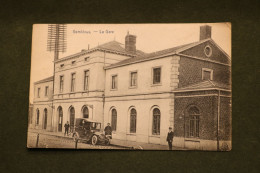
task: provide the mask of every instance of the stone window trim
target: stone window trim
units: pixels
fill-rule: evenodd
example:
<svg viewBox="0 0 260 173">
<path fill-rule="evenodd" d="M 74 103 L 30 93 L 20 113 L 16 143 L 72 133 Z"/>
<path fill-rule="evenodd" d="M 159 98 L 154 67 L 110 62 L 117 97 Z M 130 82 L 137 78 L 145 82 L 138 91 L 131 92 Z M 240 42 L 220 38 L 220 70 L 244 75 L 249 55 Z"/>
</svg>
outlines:
<svg viewBox="0 0 260 173">
<path fill-rule="evenodd" d="M 36 112 L 36 123 L 35 123 L 37 127 L 39 124 L 40 115 L 40 111 L 37 107 Z"/>
<path fill-rule="evenodd" d="M 138 70 L 133 70 L 135 71 L 130 71 L 129 74 L 129 89 L 136 89 L 138 86 Z M 136 73 L 136 85 L 132 85 L 132 73 Z"/>
<path fill-rule="evenodd" d="M 64 68 L 64 64 L 60 64 L 60 68 Z"/>
<path fill-rule="evenodd" d="M 45 97 L 48 97 L 49 93 L 49 86 L 45 86 Z"/>
<path fill-rule="evenodd" d="M 200 126 L 199 128 L 200 124 L 200 121 L 201 113 L 200 109 L 196 106 L 194 105 L 190 105 L 192 106 L 189 106 L 187 110 L 188 115 L 187 119 L 188 117 L 188 122 L 187 122 L 189 127 L 188 132 L 187 138 L 188 137 L 190 139 L 198 139 L 200 136 L 199 132 Z"/>
<path fill-rule="evenodd" d="M 111 111 L 111 123 L 112 131 L 116 131 L 117 129 L 117 110 L 114 108 L 112 108 Z"/>
<path fill-rule="evenodd" d="M 86 62 L 89 62 L 90 58 L 90 56 L 88 56 L 84 58 L 85 63 Z"/>
<path fill-rule="evenodd" d="M 37 90 L 37 98 L 40 98 L 40 95 L 41 87 L 38 87 Z"/>
<path fill-rule="evenodd" d="M 83 79 L 82 81 L 83 85 L 83 89 L 82 87 L 83 91 L 89 91 L 90 79 L 90 69 L 88 68 L 89 69 L 85 69 L 83 72 Z M 88 84 L 87 89 L 85 85 L 86 80 L 85 82 L 85 75 L 87 71 L 88 73 L 88 81 L 87 86 Z"/>
<path fill-rule="evenodd" d="M 76 60 L 74 60 L 72 61 L 71 62 L 72 65 L 76 65 Z"/>
<path fill-rule="evenodd" d="M 205 46 L 204 50 L 204 54 L 208 57 L 210 57 L 212 54 L 212 48 L 208 45 L 206 46 Z"/>
<path fill-rule="evenodd" d="M 84 105 L 82 108 L 82 117 L 85 118 L 90 118 L 90 113 L 89 109 L 87 105 Z"/>
<path fill-rule="evenodd" d="M 162 84 L 162 66 L 154 66 L 153 68 L 152 66 L 151 73 L 151 86 L 161 86 Z M 160 68 L 160 82 L 158 83 L 154 83 L 154 69 L 157 69 Z"/>
<path fill-rule="evenodd" d="M 65 79 L 64 75 L 60 75 L 59 78 L 59 93 L 63 93 L 64 89 L 64 77 Z M 61 81 L 61 79 L 62 79 L 62 80 Z"/>
<path fill-rule="evenodd" d="M 130 122 L 129 121 L 130 125 L 129 130 L 129 134 L 136 134 L 137 126 L 137 112 L 135 107 L 131 107 L 130 110 L 129 118 Z"/>
<path fill-rule="evenodd" d="M 110 89 L 111 91 L 115 91 L 118 90 L 118 74 L 112 74 L 110 79 L 111 79 L 110 83 L 111 81 L 110 85 Z M 116 77 L 115 86 L 113 86 L 113 77 Z M 114 87 L 114 88 L 113 89 L 113 87 Z"/>
<path fill-rule="evenodd" d="M 204 80 L 204 71 L 209 72 L 210 72 L 210 79 L 212 82 L 213 78 L 213 70 L 208 68 L 202 68 L 202 80 Z"/>
<path fill-rule="evenodd" d="M 161 112 L 160 108 L 156 106 L 157 107 L 153 107 L 152 110 L 152 123 L 151 136 L 158 136 L 160 135 L 161 121 Z"/>
<path fill-rule="evenodd" d="M 76 91 L 76 82 L 77 84 L 76 79 L 76 72 L 74 71 L 75 72 L 71 72 L 71 81 L 70 85 L 71 83 L 70 88 L 70 93 L 75 93 Z M 73 75 L 75 75 L 75 77 L 74 81 L 75 79 L 74 84 L 72 84 L 73 80 L 72 82 L 73 79 Z"/>
</svg>

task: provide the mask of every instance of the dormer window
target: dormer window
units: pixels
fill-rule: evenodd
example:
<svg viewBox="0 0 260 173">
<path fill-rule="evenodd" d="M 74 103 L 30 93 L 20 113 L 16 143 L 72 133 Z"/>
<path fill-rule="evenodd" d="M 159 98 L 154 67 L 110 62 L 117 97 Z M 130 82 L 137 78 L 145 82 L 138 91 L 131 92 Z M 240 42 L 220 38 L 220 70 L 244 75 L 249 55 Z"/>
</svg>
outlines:
<svg viewBox="0 0 260 173">
<path fill-rule="evenodd" d="M 63 68 L 64 66 L 64 64 L 62 64 L 61 63 L 60 68 Z"/>
<path fill-rule="evenodd" d="M 85 57 L 85 61 L 88 62 L 89 61 L 89 57 Z"/>
<path fill-rule="evenodd" d="M 73 66 L 76 62 L 77 61 L 75 61 L 70 62 L 72 63 Z"/>
</svg>

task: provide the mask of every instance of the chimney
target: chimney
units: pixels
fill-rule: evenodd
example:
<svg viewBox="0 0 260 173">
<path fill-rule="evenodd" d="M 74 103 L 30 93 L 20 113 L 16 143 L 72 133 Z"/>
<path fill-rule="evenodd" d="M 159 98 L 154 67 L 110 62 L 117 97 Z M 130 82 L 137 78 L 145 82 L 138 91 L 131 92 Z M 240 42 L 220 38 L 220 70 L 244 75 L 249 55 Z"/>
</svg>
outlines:
<svg viewBox="0 0 260 173">
<path fill-rule="evenodd" d="M 126 52 L 134 54 L 136 53 L 136 36 L 134 35 L 130 35 L 129 32 L 128 32 L 125 38 L 125 48 Z"/>
<path fill-rule="evenodd" d="M 206 39 L 211 38 L 211 26 L 207 25 L 203 25 L 205 26 L 200 26 L 200 41 Z"/>
</svg>

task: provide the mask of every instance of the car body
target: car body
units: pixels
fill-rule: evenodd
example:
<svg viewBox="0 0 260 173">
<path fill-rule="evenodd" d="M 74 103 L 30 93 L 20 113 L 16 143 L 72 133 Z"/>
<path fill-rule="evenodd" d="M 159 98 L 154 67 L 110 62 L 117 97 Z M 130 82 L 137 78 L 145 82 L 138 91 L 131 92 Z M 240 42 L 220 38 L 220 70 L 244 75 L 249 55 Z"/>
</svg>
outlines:
<svg viewBox="0 0 260 173">
<path fill-rule="evenodd" d="M 76 118 L 75 120 L 75 124 L 72 137 L 73 137 L 74 141 L 90 142 L 91 144 L 95 145 L 99 143 L 107 144 L 107 146 L 110 142 L 110 138 L 105 136 L 101 131 L 101 123 L 96 121 L 91 120 L 86 118 Z"/>
</svg>

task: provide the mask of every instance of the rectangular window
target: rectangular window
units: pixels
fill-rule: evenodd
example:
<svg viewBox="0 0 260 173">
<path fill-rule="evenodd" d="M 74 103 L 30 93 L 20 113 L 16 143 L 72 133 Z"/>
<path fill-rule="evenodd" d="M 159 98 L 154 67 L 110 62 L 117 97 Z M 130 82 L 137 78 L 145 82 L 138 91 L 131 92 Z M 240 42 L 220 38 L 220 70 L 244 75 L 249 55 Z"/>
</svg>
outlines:
<svg viewBox="0 0 260 173">
<path fill-rule="evenodd" d="M 117 89 L 117 75 L 113 75 L 115 76 L 112 76 L 112 82 L 111 89 Z"/>
<path fill-rule="evenodd" d="M 89 61 L 89 57 L 85 57 L 85 61 Z"/>
<path fill-rule="evenodd" d="M 205 68 L 202 68 L 202 80 L 213 80 L 213 70 Z"/>
<path fill-rule="evenodd" d="M 133 87 L 137 86 L 137 72 L 131 72 L 130 77 L 130 86 Z"/>
<path fill-rule="evenodd" d="M 60 92 L 63 92 L 64 84 L 64 76 L 60 76 Z"/>
<path fill-rule="evenodd" d="M 158 68 L 153 68 L 153 84 L 160 84 L 161 82 L 161 68 L 160 67 Z"/>
<path fill-rule="evenodd" d="M 45 96 L 48 96 L 49 92 L 49 87 L 47 85 L 45 88 Z"/>
<path fill-rule="evenodd" d="M 84 72 L 84 89 L 85 91 L 88 90 L 89 86 L 89 70 L 88 70 Z"/>
<path fill-rule="evenodd" d="M 37 97 L 40 98 L 40 88 L 38 88 L 37 93 Z"/>
<path fill-rule="evenodd" d="M 71 92 L 74 92 L 75 90 L 75 83 L 76 77 L 76 73 L 72 73 L 71 76 Z"/>
</svg>

